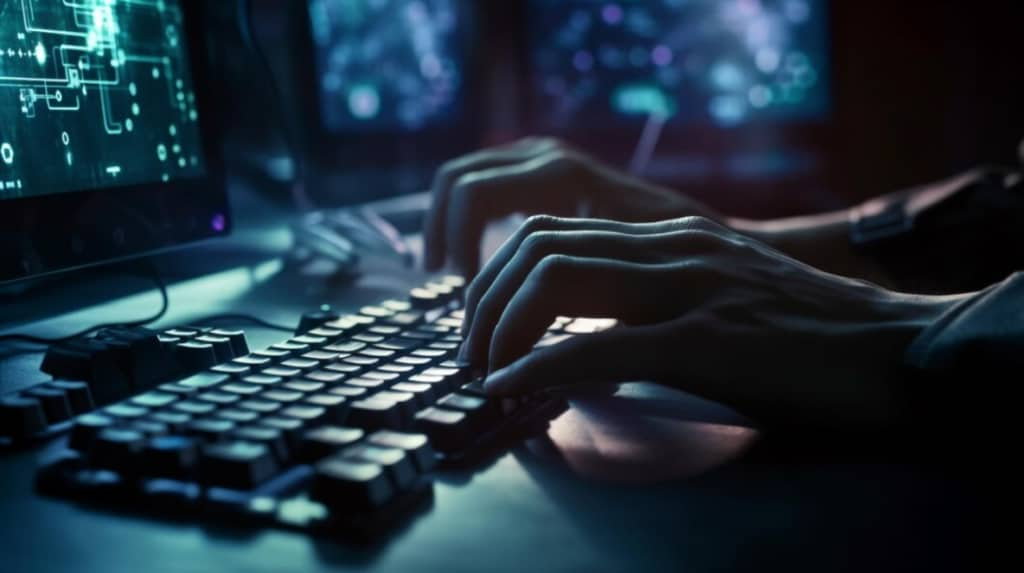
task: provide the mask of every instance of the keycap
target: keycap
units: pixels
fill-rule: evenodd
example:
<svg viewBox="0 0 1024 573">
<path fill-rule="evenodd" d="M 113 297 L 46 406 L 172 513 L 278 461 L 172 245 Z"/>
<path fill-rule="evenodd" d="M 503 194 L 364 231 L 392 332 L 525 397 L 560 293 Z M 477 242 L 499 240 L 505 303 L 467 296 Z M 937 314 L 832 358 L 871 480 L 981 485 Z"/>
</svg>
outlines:
<svg viewBox="0 0 1024 573">
<path fill-rule="evenodd" d="M 352 401 L 347 424 L 370 430 L 401 427 L 402 421 L 400 406 L 394 402 L 373 397 L 365 399 Z"/>
<path fill-rule="evenodd" d="M 387 325 L 377 325 L 369 328 L 366 332 L 371 334 L 387 336 L 397 336 L 402 330 L 400 327 Z"/>
<path fill-rule="evenodd" d="M 280 366 L 284 368 L 293 369 L 302 372 L 310 371 L 316 369 L 321 365 L 321 361 L 302 358 L 292 358 L 281 362 Z"/>
<path fill-rule="evenodd" d="M 271 347 L 265 349 L 252 352 L 251 356 L 268 359 L 272 362 L 285 359 L 291 355 L 291 351 L 283 350 Z"/>
<path fill-rule="evenodd" d="M 344 330 L 334 329 L 324 326 L 310 330 L 306 333 L 308 336 L 321 338 L 326 340 L 329 342 L 336 340 L 345 334 Z"/>
<path fill-rule="evenodd" d="M 423 341 L 408 338 L 396 337 L 394 338 L 390 338 L 378 344 L 377 347 L 384 349 L 398 351 L 408 351 L 416 348 L 422 345 Z"/>
<path fill-rule="evenodd" d="M 396 313 L 407 312 L 411 310 L 412 306 L 409 302 L 391 299 L 382 302 L 380 306 Z"/>
<path fill-rule="evenodd" d="M 156 390 L 163 393 L 173 394 L 183 398 L 197 394 L 200 390 L 194 387 L 186 386 L 176 383 L 167 383 L 157 387 Z"/>
<path fill-rule="evenodd" d="M 394 391 L 414 395 L 417 408 L 421 409 L 433 404 L 437 399 L 439 394 L 438 390 L 432 384 L 421 384 L 409 382 L 396 383 L 390 388 Z"/>
<path fill-rule="evenodd" d="M 147 408 L 161 408 L 176 401 L 180 398 L 174 394 L 154 391 L 139 395 L 130 400 L 131 404 Z"/>
<path fill-rule="evenodd" d="M 312 348 L 319 347 L 327 344 L 328 340 L 323 337 L 313 336 L 309 334 L 297 336 L 289 340 L 289 343 L 296 344 L 304 344 Z"/>
<path fill-rule="evenodd" d="M 328 346 L 324 347 L 324 350 L 341 354 L 350 354 L 358 351 L 366 347 L 368 345 L 363 342 L 349 340 L 342 342 L 338 342 Z"/>
<path fill-rule="evenodd" d="M 306 430 L 306 425 L 304 421 L 298 418 L 277 416 L 268 416 L 260 419 L 256 425 L 270 427 L 280 430 L 285 436 L 290 447 L 293 451 L 300 446 L 302 434 Z"/>
<path fill-rule="evenodd" d="M 272 359 L 268 357 L 254 354 L 242 356 L 234 359 L 231 364 L 236 364 L 249 367 L 255 369 L 259 369 L 267 367 L 271 364 Z"/>
<path fill-rule="evenodd" d="M 190 435 L 194 435 L 206 442 L 216 442 L 225 438 L 227 434 L 233 430 L 236 426 L 232 421 L 217 419 L 206 418 L 191 421 L 186 426 L 185 431 Z"/>
<path fill-rule="evenodd" d="M 419 348 L 411 352 L 410 355 L 415 356 L 436 359 L 446 356 L 450 353 L 450 351 L 427 348 Z"/>
<path fill-rule="evenodd" d="M 327 393 L 309 395 L 302 401 L 306 404 L 323 408 L 326 413 L 325 419 L 330 422 L 339 423 L 344 422 L 347 417 L 349 409 L 349 405 L 346 398 L 339 395 Z"/>
<path fill-rule="evenodd" d="M 368 395 L 368 390 L 364 388 L 352 386 L 341 385 L 328 390 L 328 394 L 336 395 L 344 397 L 349 400 L 365 397 Z"/>
<path fill-rule="evenodd" d="M 360 334 L 352 337 L 353 340 L 363 342 L 369 344 L 377 344 L 385 341 L 387 339 L 383 336 L 372 334 Z"/>
<path fill-rule="evenodd" d="M 329 364 L 325 366 L 325 370 L 334 373 L 341 374 L 345 376 L 357 374 L 362 371 L 365 367 L 346 363 L 335 363 L 333 364 Z"/>
<path fill-rule="evenodd" d="M 323 370 L 318 370 L 305 375 L 306 380 L 332 385 L 340 382 L 345 378 L 345 374 L 339 372 L 335 372 Z"/>
<path fill-rule="evenodd" d="M 437 462 L 435 453 L 426 435 L 398 432 L 390 430 L 380 430 L 370 435 L 367 439 L 368 443 L 383 447 L 400 449 L 406 452 L 420 473 L 430 472 L 435 466 Z"/>
<path fill-rule="evenodd" d="M 210 369 L 211 371 L 217 373 L 226 374 L 233 377 L 239 378 L 252 372 L 252 368 L 246 365 L 238 364 L 234 362 L 228 362 L 230 363 L 219 364 Z"/>
<path fill-rule="evenodd" d="M 143 418 L 130 423 L 127 427 L 141 432 L 148 437 L 158 436 L 168 434 L 170 430 L 168 425 Z"/>
<path fill-rule="evenodd" d="M 254 395 L 264 391 L 264 387 L 256 384 L 236 383 L 231 383 L 220 387 L 219 390 L 226 393 L 236 394 L 243 397 L 246 397 Z"/>
<path fill-rule="evenodd" d="M 409 300 L 414 309 L 429 310 L 442 305 L 440 301 L 440 296 L 436 293 L 430 290 L 423 288 L 412 288 L 409 293 Z"/>
<path fill-rule="evenodd" d="M 429 407 L 416 414 L 413 423 L 413 429 L 417 432 L 425 434 L 429 437 L 432 444 L 439 450 L 443 452 L 455 452 L 466 448 L 472 441 L 472 432 L 465 413 L 433 407 Z"/>
<path fill-rule="evenodd" d="M 249 350 L 244 331 L 240 330 L 215 329 L 209 332 L 210 336 L 225 338 L 230 341 L 231 346 L 234 357 L 243 357 L 249 354 Z"/>
<path fill-rule="evenodd" d="M 250 400 L 244 400 L 235 405 L 237 408 L 250 410 L 258 413 L 259 414 L 267 414 L 275 412 L 282 407 L 282 403 L 277 401 L 264 400 L 260 399 L 254 399 Z"/>
<path fill-rule="evenodd" d="M 324 424 L 327 420 L 326 409 L 318 406 L 298 405 L 292 405 L 284 408 L 276 415 L 287 418 L 295 418 L 301 420 L 308 427 L 313 427 Z"/>
<path fill-rule="evenodd" d="M 393 488 L 397 491 L 403 491 L 408 489 L 415 483 L 417 475 L 416 468 L 403 449 L 384 447 L 371 444 L 357 444 L 344 449 L 338 457 L 352 461 L 372 463 L 381 466 L 387 474 Z"/>
<path fill-rule="evenodd" d="M 395 312 L 386 308 L 379 306 L 365 306 L 360 309 L 359 313 L 362 315 L 368 316 L 379 319 L 389 317 L 395 314 Z"/>
<path fill-rule="evenodd" d="M 311 350 L 309 344 L 299 343 L 283 342 L 281 343 L 277 343 L 270 346 L 272 350 L 285 353 L 287 357 L 300 355 Z"/>
<path fill-rule="evenodd" d="M 395 355 L 397 351 L 378 347 L 371 347 L 359 351 L 359 355 L 375 358 L 389 358 Z"/>
<path fill-rule="evenodd" d="M 412 366 L 399 364 L 386 364 L 379 367 L 377 371 L 384 372 L 393 373 L 401 375 L 405 375 L 410 374 L 416 370 L 416 368 Z"/>
<path fill-rule="evenodd" d="M 441 301 L 445 304 L 454 298 L 455 289 L 447 284 L 440 282 L 429 282 L 423 287 L 439 296 Z"/>
<path fill-rule="evenodd" d="M 354 355 L 342 359 L 343 364 L 344 363 L 362 367 L 366 367 L 376 365 L 380 360 L 376 358 L 358 355 Z"/>
<path fill-rule="evenodd" d="M 299 326 L 296 330 L 297 333 L 304 333 L 322 326 L 339 318 L 338 314 L 329 310 L 320 310 L 303 314 L 300 320 Z"/>
<path fill-rule="evenodd" d="M 190 341 L 176 345 L 174 353 L 176 361 L 185 372 L 197 372 L 205 370 L 214 366 L 218 363 L 218 358 L 213 344 Z"/>
<path fill-rule="evenodd" d="M 305 462 L 313 462 L 333 454 L 346 447 L 354 444 L 364 437 L 363 429 L 328 425 L 308 430 L 303 434 L 299 451 L 300 459 Z"/>
<path fill-rule="evenodd" d="M 424 313 L 415 309 L 415 311 L 398 313 L 384 320 L 384 323 L 398 326 L 403 328 L 415 326 L 423 322 L 425 318 Z"/>
<path fill-rule="evenodd" d="M 75 415 L 83 414 L 91 411 L 96 408 L 90 389 L 84 382 L 64 381 L 57 380 L 50 383 L 49 386 L 64 392 L 71 407 L 72 413 Z"/>
<path fill-rule="evenodd" d="M 374 390 L 386 387 L 385 381 L 380 380 L 363 378 L 351 378 L 344 381 L 344 385 L 364 388 L 370 390 Z"/>
<path fill-rule="evenodd" d="M 150 438 L 145 444 L 141 453 L 139 466 L 141 473 L 150 477 L 187 478 L 191 473 L 197 462 L 199 451 L 198 444 L 194 438 L 178 435 L 164 435 Z"/>
<path fill-rule="evenodd" d="M 212 346 L 218 364 L 228 362 L 234 359 L 236 356 L 234 352 L 231 340 L 225 337 L 216 336 L 209 334 L 193 338 L 193 342 L 207 344 Z"/>
<path fill-rule="evenodd" d="M 404 356 L 397 359 L 395 363 L 412 366 L 416 367 L 428 365 L 432 362 L 432 359 L 423 357 L 409 356 Z"/>
<path fill-rule="evenodd" d="M 307 393 L 317 392 L 323 389 L 325 385 L 323 383 L 306 380 L 296 380 L 298 381 L 289 382 L 282 385 L 282 388 L 298 392 Z"/>
<path fill-rule="evenodd" d="M 200 483 L 209 486 L 243 490 L 248 490 L 263 483 L 278 473 L 279 467 L 274 455 L 265 444 L 233 440 L 225 442 L 203 446 L 201 450 L 198 469 Z"/>
<path fill-rule="evenodd" d="M 153 421 L 167 425 L 170 430 L 177 433 L 183 431 L 186 425 L 192 420 L 192 416 L 183 412 L 165 411 L 161 411 L 152 413 L 145 418 Z"/>
<path fill-rule="evenodd" d="M 255 422 L 259 418 L 260 414 L 254 411 L 246 409 L 227 408 L 216 411 L 213 415 L 213 417 L 230 421 L 239 424 L 247 424 Z"/>
<path fill-rule="evenodd" d="M 315 351 L 308 352 L 302 355 L 301 358 L 320 362 L 331 361 L 338 359 L 340 355 L 339 353 L 322 350 L 313 350 Z"/>
<path fill-rule="evenodd" d="M 303 397 L 303 393 L 299 392 L 284 390 L 272 390 L 261 393 L 260 398 L 264 400 L 278 402 L 285 404 L 296 402 Z"/>
<path fill-rule="evenodd" d="M 380 380 L 386 382 L 392 382 L 398 379 L 400 375 L 396 373 L 379 371 L 379 370 L 363 373 L 360 377 L 369 379 Z"/>
<path fill-rule="evenodd" d="M 135 430 L 120 428 L 104 428 L 96 435 L 88 452 L 88 462 L 95 467 L 131 473 L 135 467 L 136 456 L 141 451 L 146 439 L 143 433 Z"/>
<path fill-rule="evenodd" d="M 24 396 L 38 400 L 42 407 L 46 417 L 47 423 L 52 424 L 62 422 L 71 418 L 72 414 L 71 406 L 65 392 L 57 389 L 40 386 L 22 392 Z"/>
<path fill-rule="evenodd" d="M 117 421 L 112 417 L 96 413 L 90 413 L 77 417 L 69 435 L 68 444 L 69 448 L 83 453 L 87 452 L 92 445 L 94 438 L 104 429 L 114 427 Z"/>
<path fill-rule="evenodd" d="M 248 384 L 266 386 L 270 386 L 278 384 L 282 382 L 284 378 L 262 374 L 254 374 L 242 378 L 241 382 Z"/>
<path fill-rule="evenodd" d="M 342 511 L 350 511 L 354 509 L 370 510 L 381 506 L 391 499 L 394 493 L 391 483 L 382 467 L 376 464 L 352 461 L 333 456 L 318 463 L 315 467 L 315 472 L 310 491 L 310 497 L 330 508 Z"/>
<path fill-rule="evenodd" d="M 104 409 L 103 413 L 120 420 L 132 420 L 140 418 L 148 414 L 150 410 L 147 408 L 125 403 L 109 406 Z"/>
<path fill-rule="evenodd" d="M 276 377 L 284 379 L 290 379 L 298 376 L 303 373 L 301 370 L 293 368 L 279 366 L 265 369 L 260 372 L 261 375 Z"/>
<path fill-rule="evenodd" d="M 232 433 L 232 437 L 238 440 L 262 444 L 268 447 L 278 462 L 283 464 L 289 461 L 291 455 L 285 434 L 279 429 L 266 426 L 251 425 L 241 427 L 237 429 Z"/>
<path fill-rule="evenodd" d="M 212 412 L 216 409 L 216 405 L 209 402 L 201 402 L 189 400 L 177 402 L 171 405 L 170 409 L 173 411 L 183 413 L 192 416 L 200 416 L 208 414 Z"/>
<path fill-rule="evenodd" d="M 217 406 L 225 406 L 233 404 L 241 400 L 241 396 L 232 393 L 217 391 L 211 391 L 198 394 L 195 398 L 196 401 L 207 402 L 211 403 Z"/>
<path fill-rule="evenodd" d="M 498 414 L 499 410 L 494 402 L 481 397 L 458 393 L 453 393 L 441 398 L 436 405 L 448 410 L 460 411 L 465 413 L 471 426 L 475 429 L 479 429 Z"/>
<path fill-rule="evenodd" d="M 226 382 L 230 380 L 230 376 L 223 374 L 211 372 L 203 372 L 188 377 L 177 382 L 180 385 L 200 389 L 205 389 L 213 387 Z"/>
<path fill-rule="evenodd" d="M 381 391 L 374 394 L 373 398 L 387 401 L 395 403 L 399 407 L 399 411 L 403 421 L 411 419 L 418 409 L 416 403 L 416 398 L 413 394 L 395 391 Z"/>
</svg>

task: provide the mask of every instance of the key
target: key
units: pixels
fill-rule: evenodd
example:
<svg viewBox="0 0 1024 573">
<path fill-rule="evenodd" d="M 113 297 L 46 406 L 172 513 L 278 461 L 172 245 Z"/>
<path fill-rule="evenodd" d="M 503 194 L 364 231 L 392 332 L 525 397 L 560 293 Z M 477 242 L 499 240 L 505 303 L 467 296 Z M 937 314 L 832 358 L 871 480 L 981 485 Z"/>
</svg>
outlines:
<svg viewBox="0 0 1024 573">
<path fill-rule="evenodd" d="M 323 337 L 314 336 L 307 334 L 294 337 L 288 341 L 293 344 L 304 344 L 310 347 L 311 351 L 315 347 L 320 347 L 327 344 L 328 340 Z"/>
<path fill-rule="evenodd" d="M 400 428 L 402 420 L 400 406 L 392 401 L 384 400 L 375 397 L 371 397 L 366 399 L 353 401 L 351 407 L 347 424 L 371 430 L 390 428 Z"/>
<path fill-rule="evenodd" d="M 233 362 L 228 362 L 230 363 L 219 364 L 210 369 L 213 372 L 224 374 L 237 378 L 240 378 L 251 373 L 253 369 L 249 366 L 240 364 Z"/>
<path fill-rule="evenodd" d="M 304 333 L 323 326 L 340 318 L 338 314 L 329 310 L 320 309 L 322 310 L 305 313 L 302 315 L 299 325 L 296 331 L 298 333 Z"/>
<path fill-rule="evenodd" d="M 378 335 L 389 336 L 394 336 L 399 334 L 402 330 L 401 328 L 396 326 L 382 325 L 377 325 L 367 329 L 367 333 Z"/>
<path fill-rule="evenodd" d="M 310 393 L 319 391 L 323 389 L 325 385 L 323 383 L 310 381 L 292 381 L 284 384 L 282 387 L 289 390 L 305 393 Z"/>
<path fill-rule="evenodd" d="M 191 416 L 200 416 L 208 414 L 214 411 L 216 407 L 213 403 L 205 402 L 201 402 L 189 400 L 185 400 L 173 404 L 170 409 L 175 412 L 187 414 Z"/>
<path fill-rule="evenodd" d="M 95 467 L 130 473 L 134 468 L 135 459 L 141 450 L 145 442 L 145 437 L 143 433 L 135 430 L 120 428 L 104 428 L 96 435 L 88 452 L 89 464 Z"/>
<path fill-rule="evenodd" d="M 359 399 L 367 396 L 368 390 L 365 388 L 341 385 L 337 387 L 333 388 L 328 391 L 329 394 L 341 396 L 351 401 L 353 399 Z"/>
<path fill-rule="evenodd" d="M 361 315 L 368 316 L 378 319 L 387 318 L 394 315 L 395 312 L 386 308 L 378 306 L 363 306 L 359 312 Z"/>
<path fill-rule="evenodd" d="M 325 366 L 325 369 L 333 373 L 340 374 L 344 376 L 353 375 L 361 372 L 364 368 L 360 366 L 346 363 L 333 363 Z"/>
<path fill-rule="evenodd" d="M 265 389 L 262 386 L 254 384 L 236 383 L 232 383 L 221 386 L 219 390 L 225 393 L 235 394 L 239 396 L 246 397 L 252 396 L 261 392 Z"/>
<path fill-rule="evenodd" d="M 178 384 L 184 386 L 199 389 L 208 389 L 226 382 L 230 380 L 230 376 L 223 374 L 211 372 L 202 372 L 179 381 Z"/>
<path fill-rule="evenodd" d="M 298 369 L 279 366 L 265 369 L 260 373 L 261 375 L 276 377 L 284 379 L 291 379 L 301 375 L 302 371 Z"/>
<path fill-rule="evenodd" d="M 320 361 L 303 358 L 293 358 L 281 362 L 280 367 L 297 370 L 303 372 L 314 370 L 320 366 Z"/>
<path fill-rule="evenodd" d="M 339 457 L 353 461 L 373 463 L 382 467 L 387 474 L 395 491 L 404 491 L 408 489 L 415 483 L 417 475 L 415 466 L 402 449 L 383 447 L 370 444 L 358 444 L 349 447 L 342 451 Z"/>
<path fill-rule="evenodd" d="M 248 384 L 264 386 L 270 386 L 278 384 L 282 382 L 284 378 L 262 374 L 254 374 L 242 378 L 242 382 Z"/>
<path fill-rule="evenodd" d="M 419 348 L 411 352 L 410 355 L 415 356 L 434 359 L 441 358 L 449 354 L 449 351 L 429 348 Z"/>
<path fill-rule="evenodd" d="M 372 334 L 360 334 L 353 336 L 353 340 L 363 342 L 369 344 L 377 344 L 385 341 L 387 339 L 383 336 Z"/>
<path fill-rule="evenodd" d="M 345 374 L 337 372 L 319 370 L 317 371 L 306 374 L 305 379 L 311 381 L 331 385 L 339 383 L 345 378 Z"/>
<path fill-rule="evenodd" d="M 229 408 L 217 411 L 212 415 L 216 418 L 227 420 L 237 424 L 247 424 L 255 422 L 259 417 L 259 413 L 246 409 L 241 409 Z"/>
<path fill-rule="evenodd" d="M 205 442 L 217 442 L 221 440 L 236 427 L 232 421 L 217 419 L 199 419 L 192 421 L 186 425 L 186 433 L 197 436 Z"/>
<path fill-rule="evenodd" d="M 381 303 L 380 306 L 396 313 L 408 312 L 412 309 L 412 305 L 409 302 L 391 299 Z"/>
<path fill-rule="evenodd" d="M 377 371 L 384 372 L 393 373 L 401 375 L 404 374 L 409 374 L 415 371 L 415 367 L 407 365 L 397 364 L 386 364 L 379 367 Z"/>
<path fill-rule="evenodd" d="M 398 405 L 400 414 L 403 422 L 411 419 L 417 411 L 416 400 L 415 396 L 409 393 L 393 391 L 381 391 L 374 394 L 373 398 L 389 401 Z"/>
<path fill-rule="evenodd" d="M 242 398 L 239 395 L 226 392 L 214 391 L 210 392 L 204 392 L 195 397 L 196 401 L 207 402 L 219 406 L 225 406 L 233 404 L 237 402 Z"/>
<path fill-rule="evenodd" d="M 209 336 L 224 338 L 229 340 L 234 358 L 243 357 L 249 354 L 249 350 L 244 331 L 240 330 L 216 329 L 209 332 Z"/>
<path fill-rule="evenodd" d="M 123 403 L 110 406 L 104 409 L 102 413 L 123 421 L 138 419 L 149 413 L 149 409 L 144 407 Z"/>
<path fill-rule="evenodd" d="M 324 348 L 324 350 L 341 354 L 350 354 L 358 351 L 366 347 L 367 343 L 350 340 L 343 342 L 339 342 Z"/>
<path fill-rule="evenodd" d="M 184 372 L 199 372 L 215 366 L 218 362 L 218 358 L 213 345 L 206 343 L 190 341 L 176 345 L 174 353 L 176 361 Z"/>
<path fill-rule="evenodd" d="M 414 396 L 417 408 L 421 409 L 431 405 L 437 400 L 438 391 L 430 384 L 420 384 L 408 382 L 394 384 L 391 388 L 393 391 L 410 394 Z"/>
<path fill-rule="evenodd" d="M 327 420 L 327 414 L 326 409 L 318 406 L 296 405 L 283 408 L 277 415 L 287 418 L 295 418 L 301 420 L 306 427 L 315 427 L 324 424 Z"/>
<path fill-rule="evenodd" d="M 350 386 L 364 388 L 368 390 L 374 390 L 380 388 L 386 387 L 384 381 L 364 378 L 353 378 L 345 381 L 344 384 Z"/>
<path fill-rule="evenodd" d="M 357 356 L 353 355 L 342 359 L 342 362 L 356 366 L 365 367 L 376 365 L 380 360 L 377 358 L 365 356 Z"/>
<path fill-rule="evenodd" d="M 430 439 L 431 444 L 442 452 L 453 452 L 464 449 L 472 442 L 472 433 L 465 413 L 433 407 L 428 407 L 415 415 L 413 426 L 416 432 L 426 434 Z"/>
<path fill-rule="evenodd" d="M 282 360 L 287 358 L 291 355 L 291 351 L 278 349 L 271 347 L 261 350 L 255 351 L 250 355 L 258 358 L 267 359 L 271 362 Z"/>
<path fill-rule="evenodd" d="M 148 420 L 144 418 L 133 422 L 127 427 L 141 432 L 148 437 L 153 437 L 167 434 L 169 431 L 169 427 L 165 424 Z"/>
<path fill-rule="evenodd" d="M 394 493 L 391 483 L 382 467 L 376 464 L 353 461 L 331 456 L 315 465 L 315 472 L 310 491 L 310 498 L 330 508 L 348 513 L 353 509 L 370 510 L 381 506 L 391 499 Z"/>
<path fill-rule="evenodd" d="M 49 424 L 55 424 L 70 419 L 72 415 L 71 405 L 64 391 L 53 388 L 49 388 L 41 386 L 24 391 L 23 395 L 29 398 L 33 398 L 39 401 L 42 406 L 46 419 Z"/>
<path fill-rule="evenodd" d="M 363 356 L 367 356 L 373 358 L 389 358 L 395 355 L 396 351 L 378 347 L 371 347 L 360 351 L 359 354 Z"/>
<path fill-rule="evenodd" d="M 407 328 L 415 326 L 423 322 L 425 318 L 424 313 L 419 311 L 406 312 L 398 313 L 384 321 L 387 324 L 394 325 L 403 328 Z"/>
<path fill-rule="evenodd" d="M 442 306 L 439 295 L 433 291 L 423 288 L 412 288 L 409 293 L 409 301 L 414 309 L 425 310 L 430 310 Z"/>
<path fill-rule="evenodd" d="M 265 426 L 252 425 L 239 428 L 232 433 L 232 437 L 238 440 L 263 444 L 271 451 L 277 461 L 281 464 L 287 463 L 290 457 L 291 453 L 288 448 L 287 439 L 284 433 L 279 429 Z"/>
<path fill-rule="evenodd" d="M 83 414 L 92 411 L 96 407 L 90 391 L 88 385 L 83 382 L 63 381 L 55 381 L 48 384 L 52 388 L 63 391 L 67 397 L 73 414 L 76 415 Z"/>
<path fill-rule="evenodd" d="M 322 338 L 329 342 L 336 340 L 345 334 L 345 332 L 341 330 L 329 328 L 324 326 L 310 330 L 306 333 L 308 336 Z"/>
<path fill-rule="evenodd" d="M 265 444 L 242 441 L 230 441 L 222 443 L 204 446 L 201 451 L 199 463 L 199 482 L 207 486 L 244 490 L 248 490 L 263 483 L 278 473 L 279 467 L 272 452 Z"/>
<path fill-rule="evenodd" d="M 423 341 L 407 338 L 395 337 L 397 338 L 390 338 L 378 344 L 377 347 L 379 348 L 396 351 L 408 351 L 419 347 Z"/>
<path fill-rule="evenodd" d="M 88 452 L 95 438 L 102 430 L 114 427 L 117 421 L 114 418 L 100 414 L 92 413 L 80 416 L 76 419 L 71 431 L 68 442 L 68 448 L 84 453 Z"/>
<path fill-rule="evenodd" d="M 196 440 L 189 437 L 177 435 L 165 435 L 151 438 L 145 445 L 142 451 L 140 467 L 143 474 L 150 476 L 173 478 L 186 478 L 190 475 L 198 460 L 199 450 Z"/>
<path fill-rule="evenodd" d="M 175 395 L 181 398 L 185 398 L 196 395 L 199 391 L 197 388 L 186 386 L 176 383 L 168 383 L 159 386 L 156 390 L 162 393 Z"/>
<path fill-rule="evenodd" d="M 383 447 L 400 449 L 405 451 L 416 467 L 418 472 L 423 473 L 431 471 L 437 463 L 436 455 L 428 440 L 427 435 L 398 432 L 387 430 L 380 430 L 370 435 L 367 439 L 368 443 Z"/>
<path fill-rule="evenodd" d="M 152 413 L 146 418 L 155 422 L 164 424 L 172 431 L 176 433 L 183 431 L 186 425 L 192 420 L 192 416 L 182 412 L 162 411 Z"/>
<path fill-rule="evenodd" d="M 253 369 L 261 369 L 267 367 L 269 367 L 272 362 L 271 358 L 254 354 L 242 356 L 234 359 L 231 364 L 234 364 L 249 367 Z"/>
<path fill-rule="evenodd" d="M 260 398 L 267 401 L 272 401 L 287 404 L 295 402 L 299 400 L 303 397 L 303 393 L 299 392 L 284 390 L 272 390 L 264 392 L 260 396 Z"/>
<path fill-rule="evenodd" d="M 270 349 L 276 351 L 285 353 L 287 355 L 281 358 L 287 359 L 287 357 L 296 356 L 300 355 L 311 350 L 308 344 L 302 343 L 283 342 L 271 345 Z"/>
<path fill-rule="evenodd" d="M 278 411 L 282 406 L 282 402 L 258 399 L 252 399 L 243 401 L 236 405 L 237 408 L 249 410 L 256 412 L 259 414 L 268 414 Z"/>
<path fill-rule="evenodd" d="M 494 403 L 478 396 L 474 396 L 458 393 L 452 393 L 440 399 L 437 404 L 438 406 L 448 410 L 459 411 L 464 412 L 468 418 L 468 422 L 475 430 L 479 430 L 487 423 L 489 418 L 493 418 L 498 411 Z"/>
<path fill-rule="evenodd" d="M 298 451 L 301 446 L 301 441 L 305 426 L 304 422 L 301 419 L 273 416 L 263 418 L 257 422 L 258 426 L 268 427 L 279 430 L 285 437 L 290 451 Z"/>
<path fill-rule="evenodd" d="M 178 396 L 173 394 L 153 391 L 131 398 L 130 403 L 133 405 L 148 408 L 158 409 L 168 405 L 178 400 Z"/>
<path fill-rule="evenodd" d="M 234 353 L 231 340 L 227 338 L 207 334 L 193 339 L 196 343 L 210 344 L 213 348 L 217 364 L 229 362 L 237 356 Z"/>
<path fill-rule="evenodd" d="M 305 359 L 321 362 L 326 362 L 333 361 L 339 358 L 339 353 L 322 350 L 316 350 L 303 354 L 301 357 Z"/>
<path fill-rule="evenodd" d="M 306 431 L 303 436 L 299 452 L 303 462 L 315 462 L 359 441 L 364 435 L 363 429 L 326 425 Z"/>
<path fill-rule="evenodd" d="M 432 362 L 432 359 L 423 357 L 409 356 L 404 356 L 397 359 L 395 363 L 417 367 L 426 366 Z"/>
<path fill-rule="evenodd" d="M 349 409 L 349 405 L 346 398 L 340 395 L 324 393 L 305 397 L 304 403 L 314 406 L 324 408 L 326 412 L 326 420 L 337 423 L 344 422 L 347 417 Z"/>
<path fill-rule="evenodd" d="M 364 374 L 360 377 L 375 380 L 379 380 L 385 382 L 392 382 L 398 379 L 400 375 L 395 373 L 389 372 L 383 372 L 378 370 L 376 371 L 371 371 Z"/>
</svg>

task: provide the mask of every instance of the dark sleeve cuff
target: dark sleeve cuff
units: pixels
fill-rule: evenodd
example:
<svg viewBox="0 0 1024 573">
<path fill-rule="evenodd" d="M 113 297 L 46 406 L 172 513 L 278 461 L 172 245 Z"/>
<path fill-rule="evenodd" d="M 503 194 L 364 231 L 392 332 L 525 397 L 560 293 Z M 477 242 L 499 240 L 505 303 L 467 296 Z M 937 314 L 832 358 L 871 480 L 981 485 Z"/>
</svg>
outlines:
<svg viewBox="0 0 1024 573">
<path fill-rule="evenodd" d="M 948 311 L 934 324 L 928 328 L 913 342 L 906 355 L 907 364 L 916 369 L 934 372 L 951 372 L 974 368 L 1024 368 L 1024 273 L 1016 273 L 1002 282 L 964 300 Z"/>
</svg>

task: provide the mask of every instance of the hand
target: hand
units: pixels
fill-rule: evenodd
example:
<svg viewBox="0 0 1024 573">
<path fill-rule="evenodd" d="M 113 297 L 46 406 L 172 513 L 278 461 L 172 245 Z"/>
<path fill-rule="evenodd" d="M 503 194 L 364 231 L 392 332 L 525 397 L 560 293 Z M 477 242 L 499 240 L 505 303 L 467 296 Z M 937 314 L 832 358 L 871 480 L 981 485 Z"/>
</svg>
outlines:
<svg viewBox="0 0 1024 573">
<path fill-rule="evenodd" d="M 953 301 L 947 298 L 919 297 L 891 292 L 872 284 L 832 275 L 796 261 L 759 242 L 700 217 L 647 224 L 534 217 L 505 243 L 468 289 L 462 358 L 488 366 L 487 391 L 499 395 L 513 395 L 556 386 L 646 380 L 674 386 L 735 407 L 761 423 L 872 424 L 891 421 L 898 416 L 900 397 L 893 376 L 909 343 Z M 552 347 L 530 350 L 549 325 L 560 315 L 619 319 L 623 326 L 601 333 L 579 336 Z"/>
<path fill-rule="evenodd" d="M 481 238 L 489 222 L 516 213 L 603 217 L 635 222 L 659 220 L 690 215 L 715 216 L 708 208 L 673 191 L 657 187 L 606 166 L 556 140 L 548 138 L 529 138 L 504 146 L 478 152 L 446 163 L 437 173 L 432 187 L 433 201 L 425 223 L 425 265 L 428 270 L 438 270 L 449 258 L 457 270 L 470 277 L 475 274 L 479 266 Z"/>
</svg>

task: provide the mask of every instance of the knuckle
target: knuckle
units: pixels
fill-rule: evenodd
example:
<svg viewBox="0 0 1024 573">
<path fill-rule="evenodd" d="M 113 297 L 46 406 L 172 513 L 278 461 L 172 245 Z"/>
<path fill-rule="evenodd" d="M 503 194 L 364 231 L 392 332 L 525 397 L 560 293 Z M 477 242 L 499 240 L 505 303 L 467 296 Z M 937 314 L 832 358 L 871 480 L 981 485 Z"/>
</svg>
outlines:
<svg viewBox="0 0 1024 573">
<path fill-rule="evenodd" d="M 703 216 L 688 216 L 680 219 L 680 227 L 685 230 L 703 230 L 705 231 L 713 229 L 715 225 L 711 220 Z"/>
<path fill-rule="evenodd" d="M 529 258 L 536 258 L 546 251 L 548 247 L 557 237 L 557 233 L 552 231 L 538 231 L 527 236 L 523 241 L 521 245 L 521 252 Z"/>
<path fill-rule="evenodd" d="M 571 261 L 569 256 L 558 254 L 550 254 L 541 259 L 536 268 L 537 275 L 541 282 L 548 282 L 554 279 L 567 268 Z"/>
<path fill-rule="evenodd" d="M 523 224 L 520 231 L 527 236 L 543 231 L 556 228 L 562 220 L 557 217 L 542 214 L 530 216 Z"/>
</svg>

